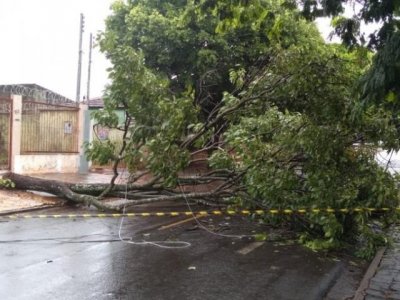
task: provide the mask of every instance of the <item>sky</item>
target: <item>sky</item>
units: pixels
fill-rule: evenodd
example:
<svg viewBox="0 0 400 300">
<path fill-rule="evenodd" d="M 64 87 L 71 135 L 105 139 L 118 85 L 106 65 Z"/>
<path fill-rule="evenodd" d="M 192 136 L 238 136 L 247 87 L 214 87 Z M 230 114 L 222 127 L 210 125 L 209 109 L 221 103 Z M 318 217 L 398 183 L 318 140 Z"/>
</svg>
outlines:
<svg viewBox="0 0 400 300">
<path fill-rule="evenodd" d="M 85 17 L 85 29 L 83 37 L 83 52 L 81 90 L 81 97 L 86 95 L 89 45 L 89 33 L 96 35 L 99 31 L 104 29 L 104 20 L 110 13 L 109 7 L 113 0 L 70 0 L 66 1 L 56 0 L 0 0 L 0 84 L 12 84 L 35 83 L 71 99 L 75 100 L 77 80 L 80 14 L 83 13 Z M 90 93 L 91 97 L 101 96 L 105 85 L 108 81 L 106 69 L 110 66 L 103 54 L 99 52 L 98 48 L 94 48 L 92 55 L 91 88 Z"/>
<path fill-rule="evenodd" d="M 334 43 L 339 43 L 341 42 L 339 37 L 335 35 L 331 36 L 333 29 L 330 25 L 331 21 L 331 18 L 326 17 L 316 18 L 316 23 L 319 30 L 324 39 L 329 43 L 333 42 Z M 373 32 L 380 28 L 381 24 L 374 22 L 366 24 L 363 22 L 361 22 L 360 27 L 360 31 L 365 34 L 365 38 L 368 39 L 368 35 Z M 350 18 L 358 13 L 362 7 L 360 3 L 354 2 L 349 5 L 345 5 L 345 10 L 343 15 L 348 18 Z"/>
<path fill-rule="evenodd" d="M 75 100 L 77 80 L 80 13 L 85 15 L 85 29 L 83 39 L 83 48 L 81 90 L 81 98 L 87 94 L 87 78 L 89 43 L 89 33 L 96 34 L 104 29 L 104 20 L 110 13 L 110 6 L 113 0 L 70 0 L 66 1 L 56 0 L 0 0 L 0 84 L 14 84 L 35 83 L 71 99 Z M 111 66 L 95 46 L 92 54 L 91 85 L 90 94 L 91 98 L 100 97 L 108 81 L 106 69 Z M 325 39 L 331 30 L 329 27 L 330 19 L 324 18 L 318 20 L 317 23 Z M 353 8 L 348 8 L 346 12 L 348 15 L 354 13 Z"/>
</svg>

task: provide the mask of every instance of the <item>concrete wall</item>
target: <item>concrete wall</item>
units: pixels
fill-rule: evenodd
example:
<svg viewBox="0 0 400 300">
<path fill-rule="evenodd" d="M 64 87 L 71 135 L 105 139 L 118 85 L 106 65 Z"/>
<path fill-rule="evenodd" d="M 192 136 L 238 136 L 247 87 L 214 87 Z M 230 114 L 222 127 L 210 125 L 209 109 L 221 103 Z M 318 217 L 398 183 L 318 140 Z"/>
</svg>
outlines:
<svg viewBox="0 0 400 300">
<path fill-rule="evenodd" d="M 22 106 L 22 96 L 18 95 L 12 95 L 13 106 L 12 117 L 11 151 L 11 171 L 13 171 L 14 173 L 15 168 L 16 156 L 20 155 L 21 149 L 21 128 Z"/>
<path fill-rule="evenodd" d="M 88 110 L 88 106 L 85 104 L 80 104 L 79 108 L 80 108 L 78 116 L 79 132 L 78 137 L 79 159 L 79 165 L 78 172 L 82 174 L 84 174 L 88 172 L 89 168 L 89 163 L 86 158 L 84 151 L 84 143 L 89 141 L 90 129 L 89 124 L 90 126 L 90 114 Z"/>
<path fill-rule="evenodd" d="M 79 154 L 33 154 L 29 155 L 15 155 L 13 158 L 13 172 L 21 174 L 44 173 L 74 173 L 78 172 L 79 168 L 79 161 L 80 159 Z"/>
</svg>

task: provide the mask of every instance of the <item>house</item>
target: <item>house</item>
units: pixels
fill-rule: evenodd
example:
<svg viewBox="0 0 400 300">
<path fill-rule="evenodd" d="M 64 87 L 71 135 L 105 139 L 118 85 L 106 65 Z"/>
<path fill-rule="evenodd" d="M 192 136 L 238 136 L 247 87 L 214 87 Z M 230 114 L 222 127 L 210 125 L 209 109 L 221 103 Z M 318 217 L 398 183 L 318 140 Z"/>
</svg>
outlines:
<svg viewBox="0 0 400 300">
<path fill-rule="evenodd" d="M 58 172 L 79 172 L 83 155 L 82 149 L 84 116 L 88 106 L 76 102 L 37 84 L 19 84 L 17 85 L 0 85 L 0 170 L 11 171 L 22 174 Z"/>
<path fill-rule="evenodd" d="M 96 120 L 93 116 L 93 112 L 104 109 L 104 100 L 101 98 L 94 98 L 87 101 L 88 109 L 90 116 L 90 130 L 89 141 L 91 142 L 96 140 L 99 141 L 105 141 L 109 140 L 117 145 L 117 152 L 118 150 L 118 145 L 122 145 L 122 140 L 123 132 L 119 130 L 106 127 L 98 125 Z M 121 108 L 115 111 L 118 117 L 119 124 L 123 125 L 125 118 L 125 111 Z M 111 163 L 105 166 L 101 166 L 95 162 L 90 162 L 90 169 L 98 169 L 111 168 Z"/>
</svg>

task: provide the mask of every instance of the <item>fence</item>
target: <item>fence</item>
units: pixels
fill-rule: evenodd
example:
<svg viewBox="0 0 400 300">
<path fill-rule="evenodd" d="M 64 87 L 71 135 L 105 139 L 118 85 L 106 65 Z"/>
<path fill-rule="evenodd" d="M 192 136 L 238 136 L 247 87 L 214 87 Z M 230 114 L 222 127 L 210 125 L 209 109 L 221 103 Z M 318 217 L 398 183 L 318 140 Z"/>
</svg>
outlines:
<svg viewBox="0 0 400 300">
<path fill-rule="evenodd" d="M 79 152 L 78 145 L 78 117 L 79 107 L 68 105 L 53 104 L 24 100 L 22 105 L 21 136 L 21 154 L 34 153 L 75 153 Z"/>
<path fill-rule="evenodd" d="M 10 160 L 10 154 L 11 132 L 11 123 L 12 103 L 10 98 L 0 97 L 0 170 L 7 169 L 9 168 Z"/>
</svg>

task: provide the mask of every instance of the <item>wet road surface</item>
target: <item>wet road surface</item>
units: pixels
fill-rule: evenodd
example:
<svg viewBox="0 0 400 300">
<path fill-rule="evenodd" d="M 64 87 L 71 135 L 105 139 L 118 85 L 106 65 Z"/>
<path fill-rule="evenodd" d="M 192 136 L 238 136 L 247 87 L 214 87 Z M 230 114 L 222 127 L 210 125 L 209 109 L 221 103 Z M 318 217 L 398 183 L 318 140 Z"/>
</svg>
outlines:
<svg viewBox="0 0 400 300">
<path fill-rule="evenodd" d="M 299 246 L 268 242 L 256 244 L 249 238 L 228 238 L 209 233 L 202 229 L 194 230 L 192 221 L 164 230 L 157 230 L 163 225 L 175 222 L 180 219 L 170 217 L 125 219 L 120 232 L 123 237 L 131 237 L 137 241 L 182 241 L 190 243 L 190 247 L 179 249 L 165 249 L 150 245 L 137 245 L 124 243 L 119 240 L 120 219 L 115 218 L 77 219 L 34 219 L 0 220 L 0 299 L 148 299 L 321 299 L 341 271 L 342 263 L 322 256 Z M 251 228 L 240 224 L 235 227 L 235 219 L 230 219 L 230 230 L 223 231 L 224 234 L 246 233 Z M 225 217 L 214 217 L 214 224 L 226 223 Z"/>
</svg>

